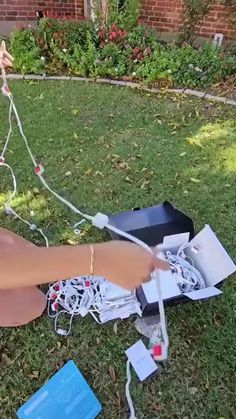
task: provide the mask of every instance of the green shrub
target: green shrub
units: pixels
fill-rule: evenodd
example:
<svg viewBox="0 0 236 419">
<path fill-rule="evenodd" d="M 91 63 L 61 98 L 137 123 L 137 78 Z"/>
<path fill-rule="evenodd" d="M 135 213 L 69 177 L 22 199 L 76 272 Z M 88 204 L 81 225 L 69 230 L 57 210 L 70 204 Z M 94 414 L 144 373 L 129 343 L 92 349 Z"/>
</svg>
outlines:
<svg viewBox="0 0 236 419">
<path fill-rule="evenodd" d="M 178 86 L 189 87 L 199 87 L 206 88 L 230 75 L 234 73 L 235 69 L 235 60 L 234 60 L 228 56 L 224 56 L 222 51 L 209 44 L 205 44 L 202 48 L 196 49 L 191 46 L 187 46 L 180 48 L 173 46 L 171 49 L 160 47 L 155 50 L 151 57 L 143 61 L 137 68 L 137 76 L 150 82 L 153 82 L 165 79 L 165 78 L 169 80 L 171 84 Z"/>
<path fill-rule="evenodd" d="M 102 77 L 106 77 L 113 78 L 121 77 L 127 74 L 127 57 L 125 56 L 123 48 L 113 43 L 111 43 L 104 46 L 101 51 L 98 59 L 97 60 L 97 67 L 98 75 Z"/>
<path fill-rule="evenodd" d="M 45 18 L 40 21 L 38 28 L 38 32 L 39 42 L 40 40 L 42 45 L 46 50 L 50 50 L 50 46 L 52 41 L 60 48 L 66 48 L 70 51 L 76 44 L 79 44 L 83 49 L 86 45 L 87 41 L 87 34 L 89 33 L 92 40 L 96 45 L 98 38 L 93 23 L 89 22 L 80 22 L 78 25 L 78 22 L 48 18 Z"/>
<path fill-rule="evenodd" d="M 44 68 L 44 57 L 41 57 L 40 49 L 37 45 L 33 30 L 29 28 L 24 28 L 14 31 L 11 37 L 11 50 L 14 57 L 14 69 L 21 72 L 25 74 L 28 73 L 38 74 L 43 72 Z"/>
</svg>

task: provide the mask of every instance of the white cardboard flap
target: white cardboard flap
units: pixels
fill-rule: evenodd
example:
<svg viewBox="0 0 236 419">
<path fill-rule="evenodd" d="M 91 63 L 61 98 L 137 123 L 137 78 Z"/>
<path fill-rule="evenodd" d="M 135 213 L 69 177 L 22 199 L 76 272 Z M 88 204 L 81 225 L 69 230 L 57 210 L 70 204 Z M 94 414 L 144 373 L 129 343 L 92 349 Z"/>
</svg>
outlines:
<svg viewBox="0 0 236 419">
<path fill-rule="evenodd" d="M 165 251 L 168 250 L 172 251 L 173 253 L 177 251 L 181 246 L 189 242 L 189 238 L 190 234 L 189 232 L 187 233 L 182 233 L 173 235 L 165 236 L 163 240 L 163 244 L 161 245 L 161 249 Z"/>
<path fill-rule="evenodd" d="M 207 298 L 222 294 L 222 291 L 215 287 L 209 287 L 195 291 L 194 291 L 188 293 L 183 294 L 188 297 L 192 300 L 198 300 Z"/>
<path fill-rule="evenodd" d="M 186 254 L 193 259 L 196 267 L 201 272 L 205 279 L 206 283 L 208 287 L 214 286 L 232 274 L 236 271 L 236 266 L 212 230 L 209 225 L 206 225 L 205 228 L 200 231 L 189 244 L 185 250 Z M 190 250 L 193 248 L 195 251 Z"/>
<path fill-rule="evenodd" d="M 181 292 L 170 270 L 166 271 L 159 271 L 158 274 L 157 280 L 160 281 L 160 285 L 161 289 L 162 297 L 163 300 L 175 297 L 176 296 L 181 295 Z M 158 296 L 156 280 L 154 277 L 151 281 L 142 285 L 142 288 L 145 294 L 146 299 L 148 303 L 149 304 L 154 303 L 158 301 Z"/>
</svg>

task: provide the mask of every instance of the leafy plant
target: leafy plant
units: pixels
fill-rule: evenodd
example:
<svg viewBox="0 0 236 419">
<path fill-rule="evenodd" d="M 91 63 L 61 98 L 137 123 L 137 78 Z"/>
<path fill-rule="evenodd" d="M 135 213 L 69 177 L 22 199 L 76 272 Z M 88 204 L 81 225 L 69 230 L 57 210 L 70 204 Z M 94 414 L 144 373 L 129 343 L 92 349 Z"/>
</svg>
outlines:
<svg viewBox="0 0 236 419">
<path fill-rule="evenodd" d="M 137 24 L 140 13 L 140 0 L 127 0 L 124 2 L 123 9 L 124 16 L 125 22 L 125 26 L 127 29 L 131 29 L 135 27 L 136 23 Z"/>
<path fill-rule="evenodd" d="M 185 11 L 184 14 L 184 23 L 180 37 L 180 43 L 186 42 L 191 43 L 193 42 L 197 25 L 200 24 L 203 19 L 209 12 L 211 4 L 212 4 L 213 0 L 184 0 Z"/>
<path fill-rule="evenodd" d="M 127 30 L 127 29 L 131 29 L 137 24 L 140 13 L 140 0 L 107 0 L 108 18 L 105 22 L 110 26 L 115 23 Z"/>
<path fill-rule="evenodd" d="M 206 88 L 236 73 L 236 62 L 232 52 L 228 53 L 207 43 L 201 48 L 195 48 L 190 45 L 177 46 L 164 44 L 159 41 L 155 32 L 143 25 L 137 25 L 129 30 L 124 29 L 124 26 L 114 23 L 106 27 L 99 28 L 91 23 L 82 23 L 50 19 L 44 19 L 36 29 L 24 28 L 14 32 L 12 38 L 12 50 L 15 57 L 15 69 L 22 72 L 37 73 L 44 71 L 56 73 L 68 73 L 83 76 L 137 79 L 149 83 L 157 83 L 162 86 L 168 86 L 197 87 Z"/>
<path fill-rule="evenodd" d="M 100 54 L 99 59 L 97 59 L 97 67 L 98 75 L 102 77 L 108 77 L 112 78 L 123 77 L 127 72 L 127 65 L 128 61 L 123 49 L 119 46 L 112 43 L 105 45 Z"/>
<path fill-rule="evenodd" d="M 15 59 L 13 64 L 16 71 L 20 71 L 23 73 L 32 73 L 36 74 L 38 73 L 42 73 L 44 69 L 44 57 L 41 57 L 40 50 L 36 43 L 36 40 L 32 29 L 28 28 L 25 28 L 14 31 L 11 37 L 11 50 L 13 55 Z"/>
<path fill-rule="evenodd" d="M 205 88 L 217 82 L 234 73 L 236 64 L 234 60 L 229 56 L 224 56 L 222 51 L 209 44 L 205 44 L 202 48 L 196 49 L 189 45 L 181 48 L 174 46 L 172 48 L 168 49 L 161 47 L 155 50 L 151 57 L 144 60 L 137 68 L 137 76 L 149 82 L 159 82 L 165 80 L 166 84 L 173 84 L 177 86 L 192 87 L 201 87 Z"/>
</svg>

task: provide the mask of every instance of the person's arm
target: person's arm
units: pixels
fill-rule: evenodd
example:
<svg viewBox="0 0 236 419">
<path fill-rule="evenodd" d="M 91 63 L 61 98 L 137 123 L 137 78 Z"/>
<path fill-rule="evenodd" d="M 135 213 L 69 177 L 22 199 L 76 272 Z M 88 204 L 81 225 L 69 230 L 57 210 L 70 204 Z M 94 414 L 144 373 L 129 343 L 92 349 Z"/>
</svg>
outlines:
<svg viewBox="0 0 236 419">
<path fill-rule="evenodd" d="M 66 246 L 46 248 L 26 247 L 25 246 L 9 249 L 9 247 L 2 246 L 0 250 L 0 289 L 6 289 L 48 283 L 69 278 L 75 276 L 91 274 L 90 268 L 91 260 L 91 248 L 87 245 L 79 246 Z M 95 275 L 102 276 L 111 281 L 126 288 L 133 289 L 140 285 L 142 282 L 148 280 L 154 268 L 167 269 L 169 265 L 159 260 L 138 246 L 131 243 L 119 241 L 94 245 L 95 256 L 94 271 Z M 5 41 L 0 46 L 0 65 L 4 68 L 12 65 L 13 58 L 6 50 Z"/>
<path fill-rule="evenodd" d="M 87 275 L 91 274 L 91 246 L 87 245 L 81 245 L 77 246 L 65 246 L 46 248 L 29 247 L 9 250 L 9 247 L 1 248 L 0 257 L 0 289 L 16 288 L 25 286 L 42 284 L 70 278 L 70 277 Z M 143 282 L 149 280 L 150 274 L 155 268 L 162 269 L 168 269 L 168 265 L 137 245 L 128 242 L 120 241 L 115 241 L 94 245 L 94 274 L 105 278 L 127 289 L 133 289 L 139 286 Z"/>
</svg>

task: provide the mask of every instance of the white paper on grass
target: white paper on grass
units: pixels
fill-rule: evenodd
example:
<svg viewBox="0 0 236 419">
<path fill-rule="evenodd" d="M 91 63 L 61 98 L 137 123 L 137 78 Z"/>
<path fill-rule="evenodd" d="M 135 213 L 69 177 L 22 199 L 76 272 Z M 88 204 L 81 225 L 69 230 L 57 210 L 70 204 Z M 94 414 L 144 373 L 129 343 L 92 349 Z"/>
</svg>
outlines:
<svg viewBox="0 0 236 419">
<path fill-rule="evenodd" d="M 213 286 L 219 283 L 232 274 L 236 271 L 236 267 L 234 263 L 218 239 L 209 225 L 206 225 L 205 228 L 200 231 L 189 244 L 185 250 L 186 254 L 192 258 L 195 264 L 195 266 L 202 274 L 205 280 L 207 286 Z M 191 247 L 195 247 L 199 249 L 198 254 L 191 251 Z"/>
<path fill-rule="evenodd" d="M 192 300 L 198 300 L 207 298 L 215 296 L 222 294 L 222 291 L 215 287 L 206 287 L 206 288 L 191 292 L 183 294 L 188 297 Z"/>
<path fill-rule="evenodd" d="M 141 340 L 139 340 L 127 350 L 126 351 L 126 355 L 131 364 L 138 376 L 141 381 L 143 381 L 157 370 L 157 366 L 149 352 Z"/>
</svg>

